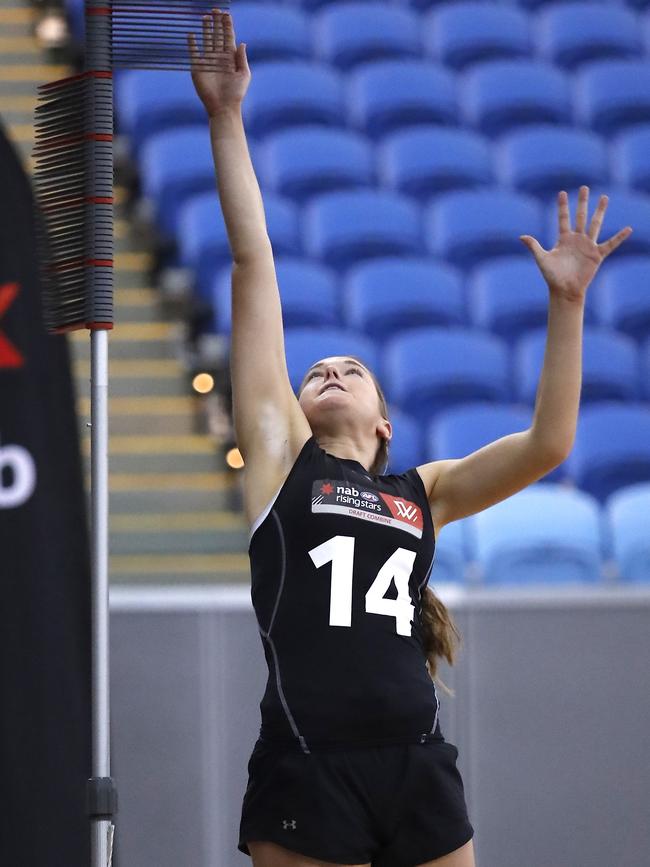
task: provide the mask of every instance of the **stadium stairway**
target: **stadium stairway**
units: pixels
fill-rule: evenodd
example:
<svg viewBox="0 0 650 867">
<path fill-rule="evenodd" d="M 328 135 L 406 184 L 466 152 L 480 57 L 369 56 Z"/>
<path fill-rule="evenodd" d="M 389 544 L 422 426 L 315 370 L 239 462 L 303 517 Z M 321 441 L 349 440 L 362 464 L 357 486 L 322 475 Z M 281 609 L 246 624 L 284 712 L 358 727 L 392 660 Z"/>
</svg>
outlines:
<svg viewBox="0 0 650 867">
<path fill-rule="evenodd" d="M 129 219 L 126 190 L 115 177 L 115 327 L 109 334 L 109 574 L 111 584 L 210 584 L 248 580 L 247 527 L 239 509 L 239 480 L 224 464 L 206 418 L 202 396 L 193 394 L 181 351 L 183 326 L 169 315 L 150 279 L 151 255 Z M 0 7 L 0 115 L 28 170 L 32 171 L 33 119 L 37 85 L 70 75 L 69 67 L 47 63 L 33 34 L 33 11 L 28 7 Z M 87 495 L 90 487 L 90 334 L 86 329 L 68 335 L 77 394 L 77 407 Z"/>
</svg>

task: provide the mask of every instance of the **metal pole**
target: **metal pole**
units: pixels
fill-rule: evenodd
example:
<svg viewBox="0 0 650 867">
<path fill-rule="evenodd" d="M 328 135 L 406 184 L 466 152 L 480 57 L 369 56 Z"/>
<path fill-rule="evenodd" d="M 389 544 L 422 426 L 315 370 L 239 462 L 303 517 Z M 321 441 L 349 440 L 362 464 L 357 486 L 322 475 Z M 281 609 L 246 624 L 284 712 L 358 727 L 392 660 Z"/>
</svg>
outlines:
<svg viewBox="0 0 650 867">
<path fill-rule="evenodd" d="M 110 700 L 109 633 L 108 528 L 109 497 L 108 492 L 108 334 L 106 330 L 91 330 L 91 488 L 92 510 L 92 671 L 93 778 L 105 780 L 110 777 Z M 112 843 L 114 828 L 110 818 L 93 817 L 91 828 L 91 864 L 95 867 L 109 867 L 112 859 Z"/>
</svg>

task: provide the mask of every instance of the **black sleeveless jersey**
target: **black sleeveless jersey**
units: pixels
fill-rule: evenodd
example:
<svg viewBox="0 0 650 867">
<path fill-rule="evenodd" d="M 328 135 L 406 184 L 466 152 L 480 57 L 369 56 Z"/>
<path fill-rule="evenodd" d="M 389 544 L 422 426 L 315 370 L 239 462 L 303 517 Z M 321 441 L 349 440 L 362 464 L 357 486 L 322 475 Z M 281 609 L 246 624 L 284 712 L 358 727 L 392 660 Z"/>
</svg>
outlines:
<svg viewBox="0 0 650 867">
<path fill-rule="evenodd" d="M 432 519 L 424 485 L 415 467 L 402 474 L 372 475 L 357 460 L 337 458 L 320 447 L 313 434 L 305 443 L 282 486 L 251 528 L 249 551 L 252 576 L 251 594 L 270 674 L 260 706 L 262 723 L 259 737 L 268 741 L 299 744 L 303 751 L 333 744 L 379 744 L 443 739 L 438 724 L 439 703 L 434 684 L 426 668 L 421 629 L 421 595 L 432 569 L 435 544 Z"/>
</svg>

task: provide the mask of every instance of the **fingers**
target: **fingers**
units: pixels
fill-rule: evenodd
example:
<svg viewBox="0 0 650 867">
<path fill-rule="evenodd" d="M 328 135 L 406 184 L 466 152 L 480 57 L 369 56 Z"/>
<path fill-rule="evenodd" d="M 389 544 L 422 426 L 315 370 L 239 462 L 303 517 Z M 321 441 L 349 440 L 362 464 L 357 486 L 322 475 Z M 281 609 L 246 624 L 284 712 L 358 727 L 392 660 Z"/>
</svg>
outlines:
<svg viewBox="0 0 650 867">
<path fill-rule="evenodd" d="M 585 231 L 588 208 L 589 190 L 588 186 L 582 185 L 579 190 L 578 202 L 577 206 L 576 215 L 575 232 L 583 232 Z"/>
<path fill-rule="evenodd" d="M 558 195 L 558 207 L 559 229 L 559 233 L 563 234 L 571 231 L 569 213 L 568 195 L 566 191 L 560 191 Z"/>
<path fill-rule="evenodd" d="M 199 51 L 194 33 L 189 33 L 187 39 L 188 37 L 188 46 L 191 59 L 192 66 L 195 66 L 199 64 L 201 59 L 201 56 Z"/>
<path fill-rule="evenodd" d="M 608 197 L 605 195 L 601 195 L 599 203 L 591 221 L 588 234 L 591 239 L 596 243 L 603 221 L 605 212 L 608 202 Z"/>
<path fill-rule="evenodd" d="M 519 238 L 533 254 L 534 258 L 539 262 L 541 256 L 547 252 L 532 235 L 523 235 Z"/>
<path fill-rule="evenodd" d="M 598 245 L 598 248 L 604 258 L 616 249 L 632 232 L 632 228 L 629 226 L 621 230 L 609 240 Z"/>
<path fill-rule="evenodd" d="M 212 52 L 214 48 L 213 43 L 213 35 L 212 18 L 209 14 L 202 16 L 202 28 L 203 46 L 202 44 L 204 58 L 208 54 Z"/>
<path fill-rule="evenodd" d="M 234 28 L 232 17 L 229 13 L 224 13 L 222 17 L 224 40 L 224 46 L 223 50 L 227 52 L 234 52 L 236 49 L 236 44 Z"/>
<path fill-rule="evenodd" d="M 223 53 L 224 49 L 224 31 L 223 18 L 225 17 L 220 10 L 216 8 L 212 10 L 213 30 L 214 35 L 213 40 L 214 50 L 218 53 Z"/>
</svg>

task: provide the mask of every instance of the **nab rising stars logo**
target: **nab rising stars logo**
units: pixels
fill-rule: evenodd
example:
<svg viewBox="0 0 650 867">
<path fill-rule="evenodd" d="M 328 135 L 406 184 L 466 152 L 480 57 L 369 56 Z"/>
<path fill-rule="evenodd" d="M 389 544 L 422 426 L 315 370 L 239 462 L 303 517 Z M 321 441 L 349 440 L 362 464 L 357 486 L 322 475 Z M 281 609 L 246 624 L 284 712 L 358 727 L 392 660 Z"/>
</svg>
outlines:
<svg viewBox="0 0 650 867">
<path fill-rule="evenodd" d="M 423 518 L 421 508 L 414 502 L 379 491 L 359 490 L 350 482 L 338 480 L 317 480 L 313 482 L 311 500 L 313 513 L 336 513 L 393 527 L 407 532 L 421 539 L 423 531 Z"/>
</svg>

